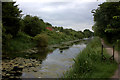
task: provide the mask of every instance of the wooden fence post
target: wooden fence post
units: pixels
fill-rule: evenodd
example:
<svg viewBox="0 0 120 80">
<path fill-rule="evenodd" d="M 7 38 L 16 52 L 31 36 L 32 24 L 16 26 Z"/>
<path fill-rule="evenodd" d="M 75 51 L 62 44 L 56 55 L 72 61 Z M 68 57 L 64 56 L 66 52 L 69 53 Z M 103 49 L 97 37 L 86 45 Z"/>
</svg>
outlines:
<svg viewBox="0 0 120 80">
<path fill-rule="evenodd" d="M 114 44 L 113 46 L 113 61 L 114 59 Z"/>
<path fill-rule="evenodd" d="M 103 61 L 103 46 L 102 44 L 101 54 L 102 58 L 101 58 Z"/>
</svg>

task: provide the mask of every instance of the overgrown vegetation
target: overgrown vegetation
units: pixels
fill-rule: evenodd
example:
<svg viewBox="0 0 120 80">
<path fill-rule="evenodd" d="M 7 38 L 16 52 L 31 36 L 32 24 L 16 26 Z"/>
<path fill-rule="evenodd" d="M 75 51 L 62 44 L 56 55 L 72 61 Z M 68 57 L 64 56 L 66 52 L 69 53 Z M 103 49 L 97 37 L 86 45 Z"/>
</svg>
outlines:
<svg viewBox="0 0 120 80">
<path fill-rule="evenodd" d="M 44 34 L 39 34 L 35 36 L 34 39 L 37 43 L 37 46 L 40 47 L 46 47 L 48 44 L 48 36 Z"/>
<path fill-rule="evenodd" d="M 94 18 L 95 23 L 93 27 L 93 28 L 95 35 L 99 36 L 100 37 L 105 39 L 107 43 L 108 41 L 108 43 L 116 46 L 120 46 L 120 44 L 118 44 L 120 40 L 120 33 L 119 35 L 120 31 L 120 2 L 105 2 L 101 4 L 100 4 L 98 8 L 97 9 L 92 11 Z M 117 48 L 120 50 L 120 47 Z"/>
<path fill-rule="evenodd" d="M 35 47 L 36 43 L 35 45 L 35 41 L 33 41 L 32 37 L 28 35 L 24 34 L 26 33 L 20 32 L 16 35 L 16 37 L 11 39 L 7 42 L 5 43 L 7 44 L 3 45 L 5 49 L 3 49 L 3 53 L 8 51 L 9 52 L 13 52 L 20 51 L 34 47 Z"/>
<path fill-rule="evenodd" d="M 63 27 L 59 27 L 53 26 L 49 23 L 47 22 L 43 22 L 45 21 L 36 16 L 27 15 L 22 18 L 21 13 L 23 11 L 19 10 L 18 5 L 15 5 L 15 2 L 3 2 L 2 5 L 2 14 L 3 12 L 2 19 L 2 37 L 2 45 L 3 53 L 6 53 L 19 51 L 31 48 L 37 46 L 45 46 L 53 44 L 58 44 L 62 42 L 78 39 L 83 39 L 81 38 L 88 37 L 86 38 L 93 36 L 93 32 L 87 29 L 86 28 L 85 33 L 81 31 L 77 31 L 70 29 L 63 29 Z M 89 36 L 86 36 L 86 34 L 89 34 Z"/>
<path fill-rule="evenodd" d="M 117 67 L 117 63 L 115 61 L 111 62 L 109 59 L 110 57 L 107 53 L 105 49 L 104 52 L 105 57 L 106 55 L 107 60 L 103 60 L 102 62 L 101 57 L 101 42 L 99 38 L 97 37 L 93 39 L 81 53 L 80 51 L 80 53 L 74 60 L 75 63 L 74 64 L 70 70 L 71 71 L 65 72 L 67 73 L 63 76 L 66 78 L 72 78 L 70 79 L 79 78 L 108 78 L 113 75 L 113 74 Z"/>
</svg>

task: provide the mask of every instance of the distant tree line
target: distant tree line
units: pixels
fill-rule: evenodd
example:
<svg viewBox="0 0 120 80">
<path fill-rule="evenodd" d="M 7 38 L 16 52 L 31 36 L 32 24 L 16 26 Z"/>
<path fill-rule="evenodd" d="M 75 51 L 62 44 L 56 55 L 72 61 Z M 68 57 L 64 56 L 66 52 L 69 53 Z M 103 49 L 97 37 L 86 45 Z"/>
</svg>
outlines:
<svg viewBox="0 0 120 80">
<path fill-rule="evenodd" d="M 88 38 L 94 35 L 93 32 L 88 29 L 86 29 L 82 32 L 83 31 L 76 31 L 72 29 L 63 29 L 63 27 L 55 27 L 56 32 L 57 30 L 66 34 L 69 35 L 77 37 L 80 39 L 84 38 Z"/>
</svg>

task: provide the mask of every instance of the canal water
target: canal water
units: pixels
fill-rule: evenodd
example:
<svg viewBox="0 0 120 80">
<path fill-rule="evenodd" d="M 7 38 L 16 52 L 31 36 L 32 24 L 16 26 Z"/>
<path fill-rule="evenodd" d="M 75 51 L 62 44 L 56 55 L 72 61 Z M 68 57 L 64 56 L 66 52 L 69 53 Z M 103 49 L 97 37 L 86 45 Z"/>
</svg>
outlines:
<svg viewBox="0 0 120 80">
<path fill-rule="evenodd" d="M 30 53 L 24 56 L 28 56 L 28 58 L 23 57 L 23 56 L 14 58 L 15 59 L 10 60 L 6 60 L 4 61 L 3 59 L 3 65 L 2 63 L 3 69 L 3 75 L 4 77 L 8 76 L 6 77 L 11 77 L 11 78 L 15 76 L 17 77 L 15 78 L 58 78 L 62 77 L 65 72 L 71 68 L 74 63 L 73 58 L 75 58 L 86 46 L 89 41 L 90 40 L 80 40 L 80 41 L 76 43 L 72 43 L 74 44 L 68 46 L 67 44 L 67 48 L 64 48 L 64 46 L 61 50 L 61 48 L 57 48 L 52 51 L 43 53 L 30 54 Z M 17 71 L 17 69 L 21 69 L 21 68 L 17 68 L 19 67 L 23 67 L 22 68 L 21 74 L 20 75 L 20 71 Z M 17 72 L 18 75 L 16 75 L 16 71 Z M 22 52 L 21 55 L 23 55 Z"/>
<path fill-rule="evenodd" d="M 81 51 L 86 47 L 86 44 L 82 43 L 81 44 L 79 43 L 80 44 L 76 44 L 72 45 L 69 49 L 62 50 L 62 51 L 58 48 L 56 49 L 52 52 L 47 55 L 45 60 L 43 60 L 41 65 L 37 67 L 35 68 L 37 68 L 37 72 L 23 72 L 22 77 L 23 78 L 58 78 L 62 76 L 63 76 L 63 75 L 66 71 L 70 69 L 70 68 L 73 64 L 74 63 L 73 58 L 75 58 L 80 52 Z"/>
<path fill-rule="evenodd" d="M 51 52 L 47 55 L 45 60 L 43 60 L 41 65 L 37 67 L 35 68 L 37 68 L 37 72 L 23 72 L 22 77 L 23 78 L 58 78 L 62 76 L 63 76 L 63 75 L 66 71 L 70 69 L 70 68 L 73 64 L 74 63 L 73 58 L 75 58 L 80 52 L 81 51 L 86 47 L 86 44 L 84 43 L 77 43 L 79 44 L 74 44 L 67 49 L 63 50 L 61 50 L 58 48 L 56 49 L 52 52 Z"/>
</svg>

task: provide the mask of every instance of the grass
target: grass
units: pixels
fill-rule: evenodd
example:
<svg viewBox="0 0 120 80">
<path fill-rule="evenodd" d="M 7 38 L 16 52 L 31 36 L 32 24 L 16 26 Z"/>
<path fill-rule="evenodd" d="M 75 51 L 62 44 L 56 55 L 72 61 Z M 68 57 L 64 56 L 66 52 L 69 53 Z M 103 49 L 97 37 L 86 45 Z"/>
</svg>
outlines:
<svg viewBox="0 0 120 80">
<path fill-rule="evenodd" d="M 36 45 L 31 41 L 27 42 L 22 41 L 19 39 L 13 39 L 15 40 L 11 40 L 9 44 L 10 48 L 9 47 L 10 51 L 19 51 L 31 48 Z"/>
<path fill-rule="evenodd" d="M 109 60 L 110 56 L 107 53 L 105 49 L 104 50 L 104 54 L 107 58 L 107 60 L 103 60 L 102 62 L 101 57 L 101 42 L 99 38 L 97 37 L 95 37 L 87 46 L 74 60 L 75 63 L 74 64 L 70 70 L 65 73 L 64 77 L 67 78 L 72 78 L 70 79 L 79 78 L 107 78 L 111 77 L 117 68 L 117 64 L 118 65 L 115 61 L 111 61 Z"/>
<path fill-rule="evenodd" d="M 16 38 L 14 38 L 10 40 L 9 41 L 5 47 L 6 48 L 2 50 L 5 50 L 7 52 L 16 52 L 21 51 L 34 47 L 36 45 L 34 41 L 33 42 L 32 37 L 28 36 L 28 35 L 23 33 L 19 33 Z"/>
</svg>

